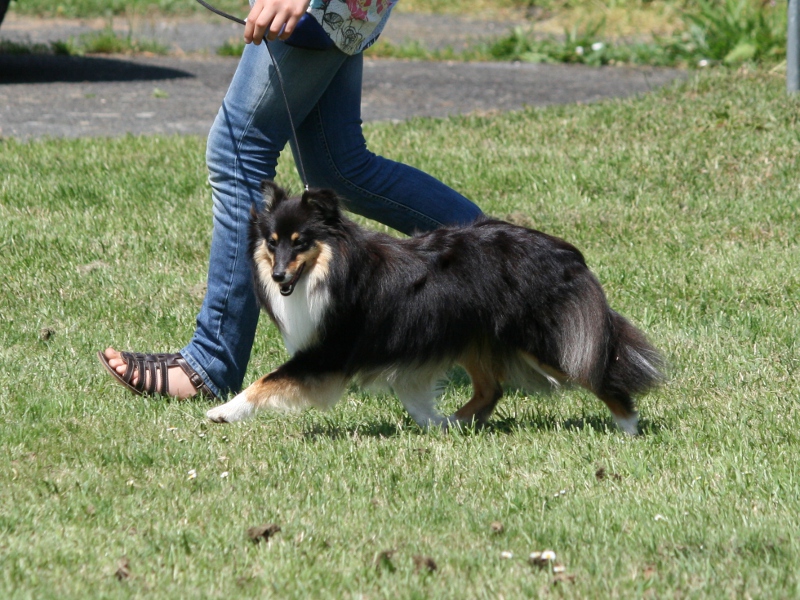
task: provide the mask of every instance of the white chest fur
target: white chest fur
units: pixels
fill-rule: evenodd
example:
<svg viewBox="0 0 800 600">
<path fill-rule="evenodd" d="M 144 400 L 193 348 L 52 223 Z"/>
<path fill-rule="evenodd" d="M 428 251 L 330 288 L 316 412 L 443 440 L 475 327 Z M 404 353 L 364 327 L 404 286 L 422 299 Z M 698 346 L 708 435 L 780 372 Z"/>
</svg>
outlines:
<svg viewBox="0 0 800 600">
<path fill-rule="evenodd" d="M 323 281 L 316 278 L 313 272 L 307 276 L 301 278 L 290 296 L 282 296 L 279 291 L 279 286 L 270 282 L 265 286 L 271 309 L 283 338 L 288 352 L 292 355 L 317 341 L 319 328 L 325 313 L 329 300 L 329 292 Z"/>
</svg>

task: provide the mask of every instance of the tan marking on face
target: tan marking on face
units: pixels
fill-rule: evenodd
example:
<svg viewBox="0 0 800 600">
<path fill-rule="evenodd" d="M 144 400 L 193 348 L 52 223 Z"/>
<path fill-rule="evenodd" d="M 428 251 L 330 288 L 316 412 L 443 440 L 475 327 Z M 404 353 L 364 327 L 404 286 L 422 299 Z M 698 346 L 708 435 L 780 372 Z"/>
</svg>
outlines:
<svg viewBox="0 0 800 600">
<path fill-rule="evenodd" d="M 329 272 L 330 265 L 332 258 L 332 251 L 329 245 L 319 242 L 315 242 L 313 246 L 306 251 L 298 254 L 295 259 L 287 267 L 287 272 L 294 274 L 301 265 L 305 264 L 308 271 L 312 278 L 315 282 L 325 279 Z"/>
<path fill-rule="evenodd" d="M 296 232 L 292 234 L 290 239 L 293 243 L 297 241 L 299 239 L 300 235 L 300 234 Z"/>
<path fill-rule="evenodd" d="M 324 243 L 316 242 L 315 246 L 317 253 L 314 266 L 313 275 L 313 279 L 316 281 L 324 280 L 328 275 L 330 271 L 330 265 L 333 258 L 333 252 L 330 246 Z"/>
<path fill-rule="evenodd" d="M 254 252 L 254 261 L 256 266 L 258 278 L 262 283 L 271 282 L 271 276 L 274 263 L 273 255 L 268 249 L 266 241 L 262 239 L 258 243 Z"/>
<path fill-rule="evenodd" d="M 277 233 L 273 233 L 272 235 L 271 233 L 270 239 L 275 242 L 278 242 L 279 238 L 279 237 Z"/>
</svg>

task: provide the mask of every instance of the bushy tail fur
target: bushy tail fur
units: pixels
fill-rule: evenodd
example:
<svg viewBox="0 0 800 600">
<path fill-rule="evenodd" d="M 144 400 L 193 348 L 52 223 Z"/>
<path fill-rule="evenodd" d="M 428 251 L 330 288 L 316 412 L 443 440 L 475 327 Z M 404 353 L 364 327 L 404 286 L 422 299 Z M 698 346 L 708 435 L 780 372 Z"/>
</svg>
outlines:
<svg viewBox="0 0 800 600">
<path fill-rule="evenodd" d="M 615 387 L 626 390 L 630 395 L 638 395 L 643 394 L 663 383 L 663 359 L 660 353 L 649 343 L 644 334 L 621 315 L 611 310 L 611 318 L 615 335 L 614 346 L 616 350 L 616 356 L 611 358 L 606 370 L 605 385 Z"/>
<path fill-rule="evenodd" d="M 609 309 L 608 317 L 609 335 L 608 351 L 604 368 L 595 393 L 606 403 L 620 427 L 629 433 L 637 433 L 638 430 L 634 397 L 644 394 L 661 384 L 664 380 L 663 368 L 664 364 L 661 354 L 649 343 L 644 334 L 618 313 Z"/>
</svg>

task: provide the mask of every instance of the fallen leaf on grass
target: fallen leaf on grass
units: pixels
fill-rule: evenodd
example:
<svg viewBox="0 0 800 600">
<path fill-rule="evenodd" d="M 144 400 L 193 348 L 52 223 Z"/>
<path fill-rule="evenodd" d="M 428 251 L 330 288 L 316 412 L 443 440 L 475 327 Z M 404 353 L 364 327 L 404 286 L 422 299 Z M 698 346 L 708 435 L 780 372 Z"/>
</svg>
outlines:
<svg viewBox="0 0 800 600">
<path fill-rule="evenodd" d="M 127 558 L 121 558 L 118 564 L 118 567 L 114 574 L 116 578 L 120 581 L 126 580 L 131 577 L 130 566 L 129 562 Z"/>
<path fill-rule="evenodd" d="M 395 572 L 396 568 L 393 563 L 391 559 L 395 553 L 395 549 L 390 549 L 379 552 L 374 561 L 377 570 L 386 570 L 392 573 Z"/>
<path fill-rule="evenodd" d="M 608 477 L 610 477 L 617 481 L 623 479 L 620 475 L 616 473 L 608 473 L 605 468 L 600 466 L 595 473 L 595 476 L 598 481 L 601 481 Z"/>
<path fill-rule="evenodd" d="M 413 560 L 415 567 L 415 572 L 425 571 L 431 573 L 437 570 L 437 566 L 434 560 L 430 557 L 419 555 L 413 556 Z"/>
<path fill-rule="evenodd" d="M 494 534 L 500 534 L 504 532 L 504 527 L 502 523 L 498 521 L 493 521 L 490 526 L 491 530 Z"/>
<path fill-rule="evenodd" d="M 268 541 L 272 536 L 281 531 L 280 525 L 272 524 L 263 525 L 250 527 L 247 531 L 248 537 L 255 543 L 259 543 L 262 539 Z"/>
<path fill-rule="evenodd" d="M 553 584 L 564 583 L 575 583 L 576 576 L 572 574 L 567 574 L 566 572 L 562 572 L 554 575 L 553 580 Z"/>
</svg>

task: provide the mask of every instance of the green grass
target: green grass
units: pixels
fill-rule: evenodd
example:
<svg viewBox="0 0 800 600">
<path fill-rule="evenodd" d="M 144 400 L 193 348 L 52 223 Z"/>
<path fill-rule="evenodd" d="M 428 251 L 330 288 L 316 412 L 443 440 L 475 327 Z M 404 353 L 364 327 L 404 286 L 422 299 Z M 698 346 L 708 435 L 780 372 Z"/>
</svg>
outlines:
<svg viewBox="0 0 800 600">
<path fill-rule="evenodd" d="M 206 14 L 208 10 L 192 0 L 63 0 L 55 3 L 42 0 L 26 0 L 22 3 L 18 0 L 12 0 L 10 10 L 18 14 L 51 17 L 87 18 L 96 17 L 105 17 L 113 15 L 138 16 L 167 15 L 177 15 L 182 16 L 194 14 Z M 223 10 L 240 12 L 248 10 L 249 5 L 246 0 L 219 0 L 213 4 Z"/>
<path fill-rule="evenodd" d="M 372 149 L 423 168 L 477 200 L 488 212 L 531 223 L 577 244 L 606 287 L 612 305 L 641 325 L 670 358 L 670 384 L 640 402 L 644 435 L 633 440 L 615 431 L 603 404 L 585 394 L 506 398 L 489 430 L 441 435 L 417 430 L 393 397 L 353 390 L 330 413 L 264 414 L 244 424 L 214 427 L 203 418 L 207 403 L 139 399 L 113 384 L 93 355 L 108 344 L 139 350 L 176 350 L 190 337 L 201 296 L 209 238 L 210 203 L 200 138 L 167 137 L 33 141 L 0 140 L 0 450 L 0 598 L 177 597 L 384 598 L 795 597 L 800 593 L 800 463 L 798 347 L 800 332 L 798 103 L 786 95 L 782 77 L 745 71 L 704 73 L 688 83 L 638 99 L 521 112 L 366 127 Z M 274 328 L 263 319 L 247 380 L 252 381 L 286 357 Z M 566 568 L 566 581 L 527 564 L 528 553 L 552 548 Z M 276 523 L 283 529 L 268 543 L 252 544 L 245 530 L 261 523 Z M 458 375 L 448 386 L 442 403 L 451 410 L 470 393 Z M 279 182 L 299 187 L 289 164 L 281 163 Z M 433 558 L 436 572 L 415 569 L 417 554 Z M 504 533 L 492 532 L 492 521 L 504 524 Z"/>
<path fill-rule="evenodd" d="M 73 17 L 94 17 L 99 16 L 133 14 L 141 15 L 152 14 L 185 15 L 195 13 L 203 13 L 207 10 L 193 0 L 62 0 L 56 3 L 43 0 L 12 0 L 10 7 L 15 12 L 19 14 Z M 511 11 L 518 12 L 530 4 L 528 0 L 500 0 L 492 2 L 485 0 L 469 3 L 464 0 L 430 0 L 424 3 L 409 0 L 406 8 L 415 12 L 451 13 L 478 12 L 484 15 L 500 10 L 506 12 Z M 249 8 L 248 0 L 219 0 L 213 4 L 226 11 L 234 10 L 245 11 Z M 550 6 L 566 4 L 560 0 L 546 3 Z M 631 4 L 640 4 L 635 0 Z"/>
<path fill-rule="evenodd" d="M 435 60 L 506 60 L 532 62 L 577 63 L 590 65 L 641 64 L 656 66 L 707 66 L 715 64 L 738 66 L 744 62 L 775 63 L 785 58 L 786 36 L 786 9 L 785 5 L 754 0 L 689 0 L 682 2 L 620 0 L 567 2 L 560 0 L 533 3 L 529 0 L 506 0 L 486 6 L 481 1 L 464 4 L 463 0 L 438 0 L 433 3 L 402 3 L 403 10 L 414 12 L 452 13 L 476 17 L 516 19 L 520 26 L 489 43 L 478 43 L 463 51 L 455 52 L 451 49 L 431 51 L 413 40 L 399 45 L 381 41 L 368 51 L 371 56 Z M 210 16 L 197 2 L 165 0 L 156 3 L 149 0 L 68 0 L 56 5 L 35 0 L 12 7 L 17 13 L 49 16 L 89 17 L 123 15 L 131 20 L 198 13 Z M 151 41 L 133 41 L 117 35 L 110 28 L 77 41 L 71 40 L 64 49 L 67 53 L 100 52 L 106 53 L 141 52 L 165 53 L 166 49 Z M 233 39 L 218 49 L 218 55 L 241 56 L 243 41 Z M 220 9 L 243 14 L 248 6 L 236 0 L 221 0 Z"/>
<path fill-rule="evenodd" d="M 167 54 L 169 49 L 163 44 L 153 40 L 134 38 L 131 31 L 126 36 L 114 31 L 110 25 L 106 29 L 81 35 L 65 43 L 70 55 L 82 55 L 87 53 L 102 54 L 115 54 L 146 53 L 162 55 Z"/>
<path fill-rule="evenodd" d="M 748 0 L 729 0 L 719 1 L 697 0 L 695 7 L 688 7 L 682 14 L 683 26 L 667 36 L 642 31 L 638 36 L 615 39 L 609 36 L 606 16 L 594 21 L 575 21 L 559 35 L 545 35 L 530 26 L 520 26 L 492 41 L 477 44 L 457 53 L 450 48 L 431 51 L 415 41 L 399 45 L 381 40 L 366 52 L 372 56 L 422 60 L 515 61 L 539 63 L 572 63 L 598 66 L 618 64 L 682 67 L 704 67 L 714 65 L 738 66 L 745 62 L 775 63 L 786 57 L 786 9 L 782 6 L 771 6 Z"/>
</svg>

